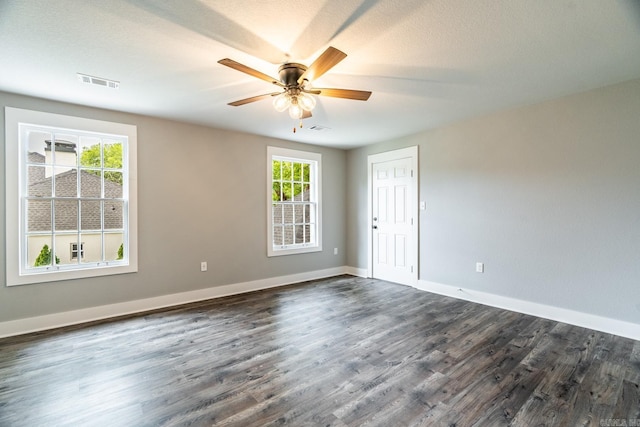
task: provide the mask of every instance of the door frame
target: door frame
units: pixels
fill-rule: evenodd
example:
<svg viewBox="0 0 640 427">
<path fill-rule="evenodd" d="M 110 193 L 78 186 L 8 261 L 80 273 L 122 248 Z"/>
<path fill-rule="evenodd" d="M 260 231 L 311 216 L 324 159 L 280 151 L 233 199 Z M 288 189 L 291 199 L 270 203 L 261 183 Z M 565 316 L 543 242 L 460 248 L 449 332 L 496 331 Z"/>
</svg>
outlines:
<svg viewBox="0 0 640 427">
<path fill-rule="evenodd" d="M 373 224 L 372 220 L 373 206 L 373 164 L 407 158 L 411 158 L 412 180 L 412 188 L 410 194 L 413 204 L 411 213 L 413 221 L 412 250 L 413 254 L 411 260 L 413 267 L 411 283 L 402 283 L 411 286 L 416 286 L 419 275 L 419 184 L 418 151 L 418 146 L 413 146 L 395 150 L 369 155 L 367 159 L 368 188 L 367 205 L 367 278 L 373 278 Z"/>
</svg>

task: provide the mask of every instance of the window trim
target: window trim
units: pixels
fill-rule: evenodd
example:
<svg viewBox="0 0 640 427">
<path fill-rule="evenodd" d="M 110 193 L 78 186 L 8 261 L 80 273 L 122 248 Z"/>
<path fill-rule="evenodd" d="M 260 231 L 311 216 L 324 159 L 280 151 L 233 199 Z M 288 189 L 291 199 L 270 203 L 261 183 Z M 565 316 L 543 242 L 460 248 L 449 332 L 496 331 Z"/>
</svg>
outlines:
<svg viewBox="0 0 640 427">
<path fill-rule="evenodd" d="M 137 224 L 137 127 L 133 125 L 90 119 L 9 107 L 5 107 L 5 207 L 6 211 L 5 224 L 6 235 L 5 242 L 6 274 L 6 286 L 21 285 L 138 272 Z M 24 243 L 23 239 L 21 191 L 20 187 L 24 164 L 19 142 L 20 124 L 51 127 L 84 132 L 92 132 L 110 135 L 123 136 L 127 138 L 127 149 L 124 160 L 128 169 L 128 179 L 123 189 L 123 194 L 128 195 L 128 227 L 125 227 L 125 238 L 128 242 L 128 259 L 123 262 L 113 263 L 101 263 L 94 266 L 85 266 L 80 269 L 54 269 L 39 271 L 24 271 L 20 263 Z"/>
<path fill-rule="evenodd" d="M 279 147 L 267 146 L 267 189 L 266 193 L 267 199 L 267 257 L 317 252 L 322 251 L 322 155 L 319 153 L 288 149 Z M 273 220 L 272 199 L 273 157 L 282 157 L 294 160 L 300 160 L 314 162 L 316 163 L 315 184 L 316 204 L 317 208 L 316 215 L 316 240 L 315 244 L 302 247 L 289 248 L 285 249 L 275 248 L 273 244 Z"/>
</svg>

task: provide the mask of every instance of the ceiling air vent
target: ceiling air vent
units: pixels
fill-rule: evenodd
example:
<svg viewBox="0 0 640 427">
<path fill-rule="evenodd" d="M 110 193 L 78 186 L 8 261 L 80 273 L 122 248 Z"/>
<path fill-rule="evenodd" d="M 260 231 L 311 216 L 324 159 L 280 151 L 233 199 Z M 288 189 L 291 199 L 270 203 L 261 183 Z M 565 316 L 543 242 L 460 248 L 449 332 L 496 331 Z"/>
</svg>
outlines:
<svg viewBox="0 0 640 427">
<path fill-rule="evenodd" d="M 120 83 L 117 81 L 110 80 L 93 76 L 85 75 L 86 74 L 77 73 L 78 80 L 83 83 L 91 84 L 99 86 L 106 87 L 114 89 L 118 89 Z"/>
<path fill-rule="evenodd" d="M 325 126 L 319 125 L 314 125 L 309 128 L 310 130 L 319 131 L 327 131 L 331 129 L 331 128 Z"/>
</svg>

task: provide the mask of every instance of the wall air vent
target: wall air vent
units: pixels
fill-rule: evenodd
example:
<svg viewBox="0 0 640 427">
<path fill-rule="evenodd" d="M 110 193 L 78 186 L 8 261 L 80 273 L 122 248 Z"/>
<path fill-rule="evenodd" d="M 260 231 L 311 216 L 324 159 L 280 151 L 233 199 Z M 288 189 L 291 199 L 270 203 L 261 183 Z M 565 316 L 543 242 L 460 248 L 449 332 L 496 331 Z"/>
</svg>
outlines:
<svg viewBox="0 0 640 427">
<path fill-rule="evenodd" d="M 118 89 L 120 84 L 118 81 L 115 81 L 88 75 L 77 73 L 78 80 L 83 83 L 91 84 L 99 86 L 106 87 L 114 89 Z"/>
</svg>

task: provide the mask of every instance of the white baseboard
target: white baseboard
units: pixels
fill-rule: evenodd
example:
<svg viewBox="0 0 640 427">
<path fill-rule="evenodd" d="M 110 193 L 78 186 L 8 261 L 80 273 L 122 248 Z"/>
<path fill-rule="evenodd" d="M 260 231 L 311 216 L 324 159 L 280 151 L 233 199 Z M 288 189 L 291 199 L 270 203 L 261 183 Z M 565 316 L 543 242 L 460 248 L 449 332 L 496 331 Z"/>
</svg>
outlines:
<svg viewBox="0 0 640 427">
<path fill-rule="evenodd" d="M 492 294 L 484 292 L 456 287 L 423 280 L 419 280 L 416 288 L 421 290 L 508 310 L 561 322 L 633 339 L 640 340 L 640 324 L 613 319 L 563 308 Z"/>
<path fill-rule="evenodd" d="M 366 267 L 365 269 L 347 266 L 346 268 L 345 266 L 345 274 L 349 274 L 350 275 L 359 277 L 366 278 L 368 277 L 368 273 Z"/>
<path fill-rule="evenodd" d="M 275 287 L 344 274 L 350 274 L 348 266 L 333 268 L 233 284 L 137 300 L 39 316 L 3 322 L 0 322 L 0 337 L 12 336 L 104 319 L 137 313 L 184 304 L 194 302 Z"/>
</svg>

